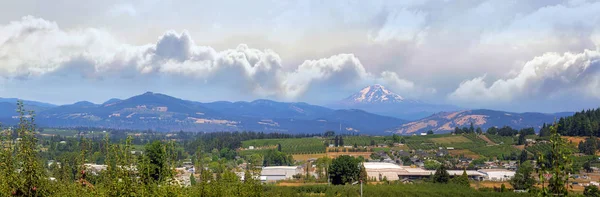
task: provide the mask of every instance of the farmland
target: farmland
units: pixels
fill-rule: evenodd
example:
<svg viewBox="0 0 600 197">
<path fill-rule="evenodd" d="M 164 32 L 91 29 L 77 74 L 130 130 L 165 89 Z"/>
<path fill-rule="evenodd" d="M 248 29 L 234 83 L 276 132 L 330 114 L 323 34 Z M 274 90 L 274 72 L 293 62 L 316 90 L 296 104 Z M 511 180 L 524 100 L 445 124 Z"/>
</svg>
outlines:
<svg viewBox="0 0 600 197">
<path fill-rule="evenodd" d="M 434 143 L 443 144 L 461 143 L 468 143 L 472 142 L 471 140 L 465 137 L 461 136 L 450 136 L 452 137 L 448 137 L 434 138 L 430 140 L 434 142 Z"/>
<path fill-rule="evenodd" d="M 277 144 L 281 144 L 281 151 L 285 153 L 294 154 L 308 154 L 325 153 L 324 140 L 319 138 L 291 138 L 287 139 L 262 139 L 243 141 L 241 146 L 246 148 L 250 146 L 259 147 L 270 147 L 274 148 Z"/>
</svg>

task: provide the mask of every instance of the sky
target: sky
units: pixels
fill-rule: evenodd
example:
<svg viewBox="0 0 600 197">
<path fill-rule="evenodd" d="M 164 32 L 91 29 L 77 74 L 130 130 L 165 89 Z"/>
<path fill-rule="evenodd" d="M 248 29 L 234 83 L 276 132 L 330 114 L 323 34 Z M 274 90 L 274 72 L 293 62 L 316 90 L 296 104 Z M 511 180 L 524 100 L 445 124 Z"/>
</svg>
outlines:
<svg viewBox="0 0 600 197">
<path fill-rule="evenodd" d="M 112 98 L 126 98 L 149 91 L 162 93 L 185 99 L 206 102 L 222 100 L 230 101 L 264 99 L 283 101 L 299 101 L 325 105 L 342 99 L 368 85 L 381 84 L 404 97 L 432 103 L 456 105 L 467 108 L 484 108 L 520 112 L 529 111 L 550 112 L 573 111 L 600 106 L 600 1 L 584 0 L 559 1 L 553 0 L 461 0 L 403 1 L 355 0 L 243 1 L 155 0 L 133 1 L 111 0 L 100 1 L 62 0 L 52 1 L 22 0 L 18 1 L 0 1 L 0 97 L 14 97 L 60 104 L 68 104 L 83 100 L 100 103 Z"/>
</svg>

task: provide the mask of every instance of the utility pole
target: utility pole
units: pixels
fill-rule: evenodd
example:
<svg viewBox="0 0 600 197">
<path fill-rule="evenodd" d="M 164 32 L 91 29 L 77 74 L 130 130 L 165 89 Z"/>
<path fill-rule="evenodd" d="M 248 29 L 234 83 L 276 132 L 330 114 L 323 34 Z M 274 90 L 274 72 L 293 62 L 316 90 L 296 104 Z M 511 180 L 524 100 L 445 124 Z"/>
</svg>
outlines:
<svg viewBox="0 0 600 197">
<path fill-rule="evenodd" d="M 360 180 L 360 196 L 363 197 L 363 180 Z"/>
</svg>

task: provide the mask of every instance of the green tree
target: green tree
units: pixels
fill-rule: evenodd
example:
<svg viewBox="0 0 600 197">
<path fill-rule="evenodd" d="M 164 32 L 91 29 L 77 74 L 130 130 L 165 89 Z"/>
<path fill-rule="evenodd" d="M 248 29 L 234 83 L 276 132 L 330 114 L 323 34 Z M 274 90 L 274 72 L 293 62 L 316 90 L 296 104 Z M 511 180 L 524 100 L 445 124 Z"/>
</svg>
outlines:
<svg viewBox="0 0 600 197">
<path fill-rule="evenodd" d="M 196 180 L 194 174 L 193 173 L 189 175 L 191 176 L 189 177 L 190 181 L 190 185 L 192 186 L 196 185 Z"/>
<path fill-rule="evenodd" d="M 590 186 L 586 186 L 584 190 L 584 196 L 589 197 L 600 197 L 600 192 L 597 186 L 591 185 Z"/>
<path fill-rule="evenodd" d="M 347 155 L 343 155 L 333 160 L 332 159 L 332 163 L 329 169 L 329 174 L 332 184 L 336 185 L 340 185 L 350 183 L 359 179 L 360 170 L 359 167 L 359 161 L 353 157 Z"/>
<path fill-rule="evenodd" d="M 540 166 L 537 168 L 539 177 L 542 183 L 542 195 L 568 195 L 568 191 L 567 187 L 569 176 L 568 176 L 572 169 L 571 151 L 567 146 L 565 141 L 556 130 L 559 125 L 555 124 L 549 127 L 550 133 L 550 139 L 551 149 L 547 157 L 543 154 L 539 154 L 537 162 Z M 544 187 L 545 183 L 545 179 L 544 174 L 552 174 L 552 177 L 548 181 L 548 188 Z"/>
<path fill-rule="evenodd" d="M 519 158 L 519 163 L 521 164 L 526 161 L 527 161 L 528 157 L 528 154 L 526 150 L 522 150 L 520 155 Z"/>
<path fill-rule="evenodd" d="M 527 161 L 520 164 L 513 178 L 510 180 L 510 184 L 512 185 L 514 189 L 519 190 L 527 190 L 531 188 L 532 188 L 535 183 L 535 181 L 533 177 L 532 176 L 533 171 L 533 167 L 530 161 Z"/>
<path fill-rule="evenodd" d="M 447 169 L 446 165 L 443 164 L 439 166 L 435 172 L 433 177 L 433 181 L 436 183 L 448 183 L 450 178 L 448 171 L 447 173 Z"/>
<path fill-rule="evenodd" d="M 366 183 L 368 180 L 368 175 L 366 171 L 366 169 L 362 163 L 360 166 L 359 180 L 360 180 L 364 183 Z"/>
<path fill-rule="evenodd" d="M 425 169 L 430 170 L 438 169 L 442 164 L 439 162 L 435 160 L 426 160 L 424 163 L 424 165 Z"/>
<path fill-rule="evenodd" d="M 463 186 L 467 187 L 471 187 L 470 186 L 467 173 L 466 174 L 466 170 L 463 170 L 463 172 L 461 176 L 458 176 L 452 179 L 452 183 Z"/>
<path fill-rule="evenodd" d="M 428 130 L 427 133 L 427 135 L 432 135 L 435 133 L 431 130 Z"/>
</svg>

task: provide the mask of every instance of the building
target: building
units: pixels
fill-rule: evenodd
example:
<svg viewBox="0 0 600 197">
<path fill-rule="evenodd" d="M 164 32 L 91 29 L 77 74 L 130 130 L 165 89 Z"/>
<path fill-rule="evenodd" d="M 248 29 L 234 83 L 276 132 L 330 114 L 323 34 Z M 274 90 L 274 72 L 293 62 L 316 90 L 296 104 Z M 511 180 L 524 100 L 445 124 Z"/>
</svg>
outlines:
<svg viewBox="0 0 600 197">
<path fill-rule="evenodd" d="M 392 163 L 376 162 L 366 162 L 362 164 L 365 166 L 365 170 L 369 179 L 381 180 L 385 177 L 386 179 L 391 181 L 398 180 L 412 180 L 419 179 L 428 178 L 435 173 L 435 170 L 426 170 L 422 168 L 414 168 L 407 166 L 400 166 Z M 467 170 L 466 172 L 469 178 L 475 180 L 484 180 L 486 175 L 484 173 L 472 170 Z M 461 176 L 464 170 L 448 170 L 450 177 Z"/>
<path fill-rule="evenodd" d="M 478 171 L 486 174 L 485 180 L 494 181 L 505 181 L 509 180 L 513 178 L 515 174 L 515 171 L 513 171 L 502 169 L 482 169 Z"/>
<path fill-rule="evenodd" d="M 292 179 L 294 175 L 303 173 L 302 168 L 299 166 L 270 166 L 268 167 L 263 167 L 261 173 L 260 180 L 264 182 L 269 182 L 283 180 L 288 179 Z"/>
</svg>

